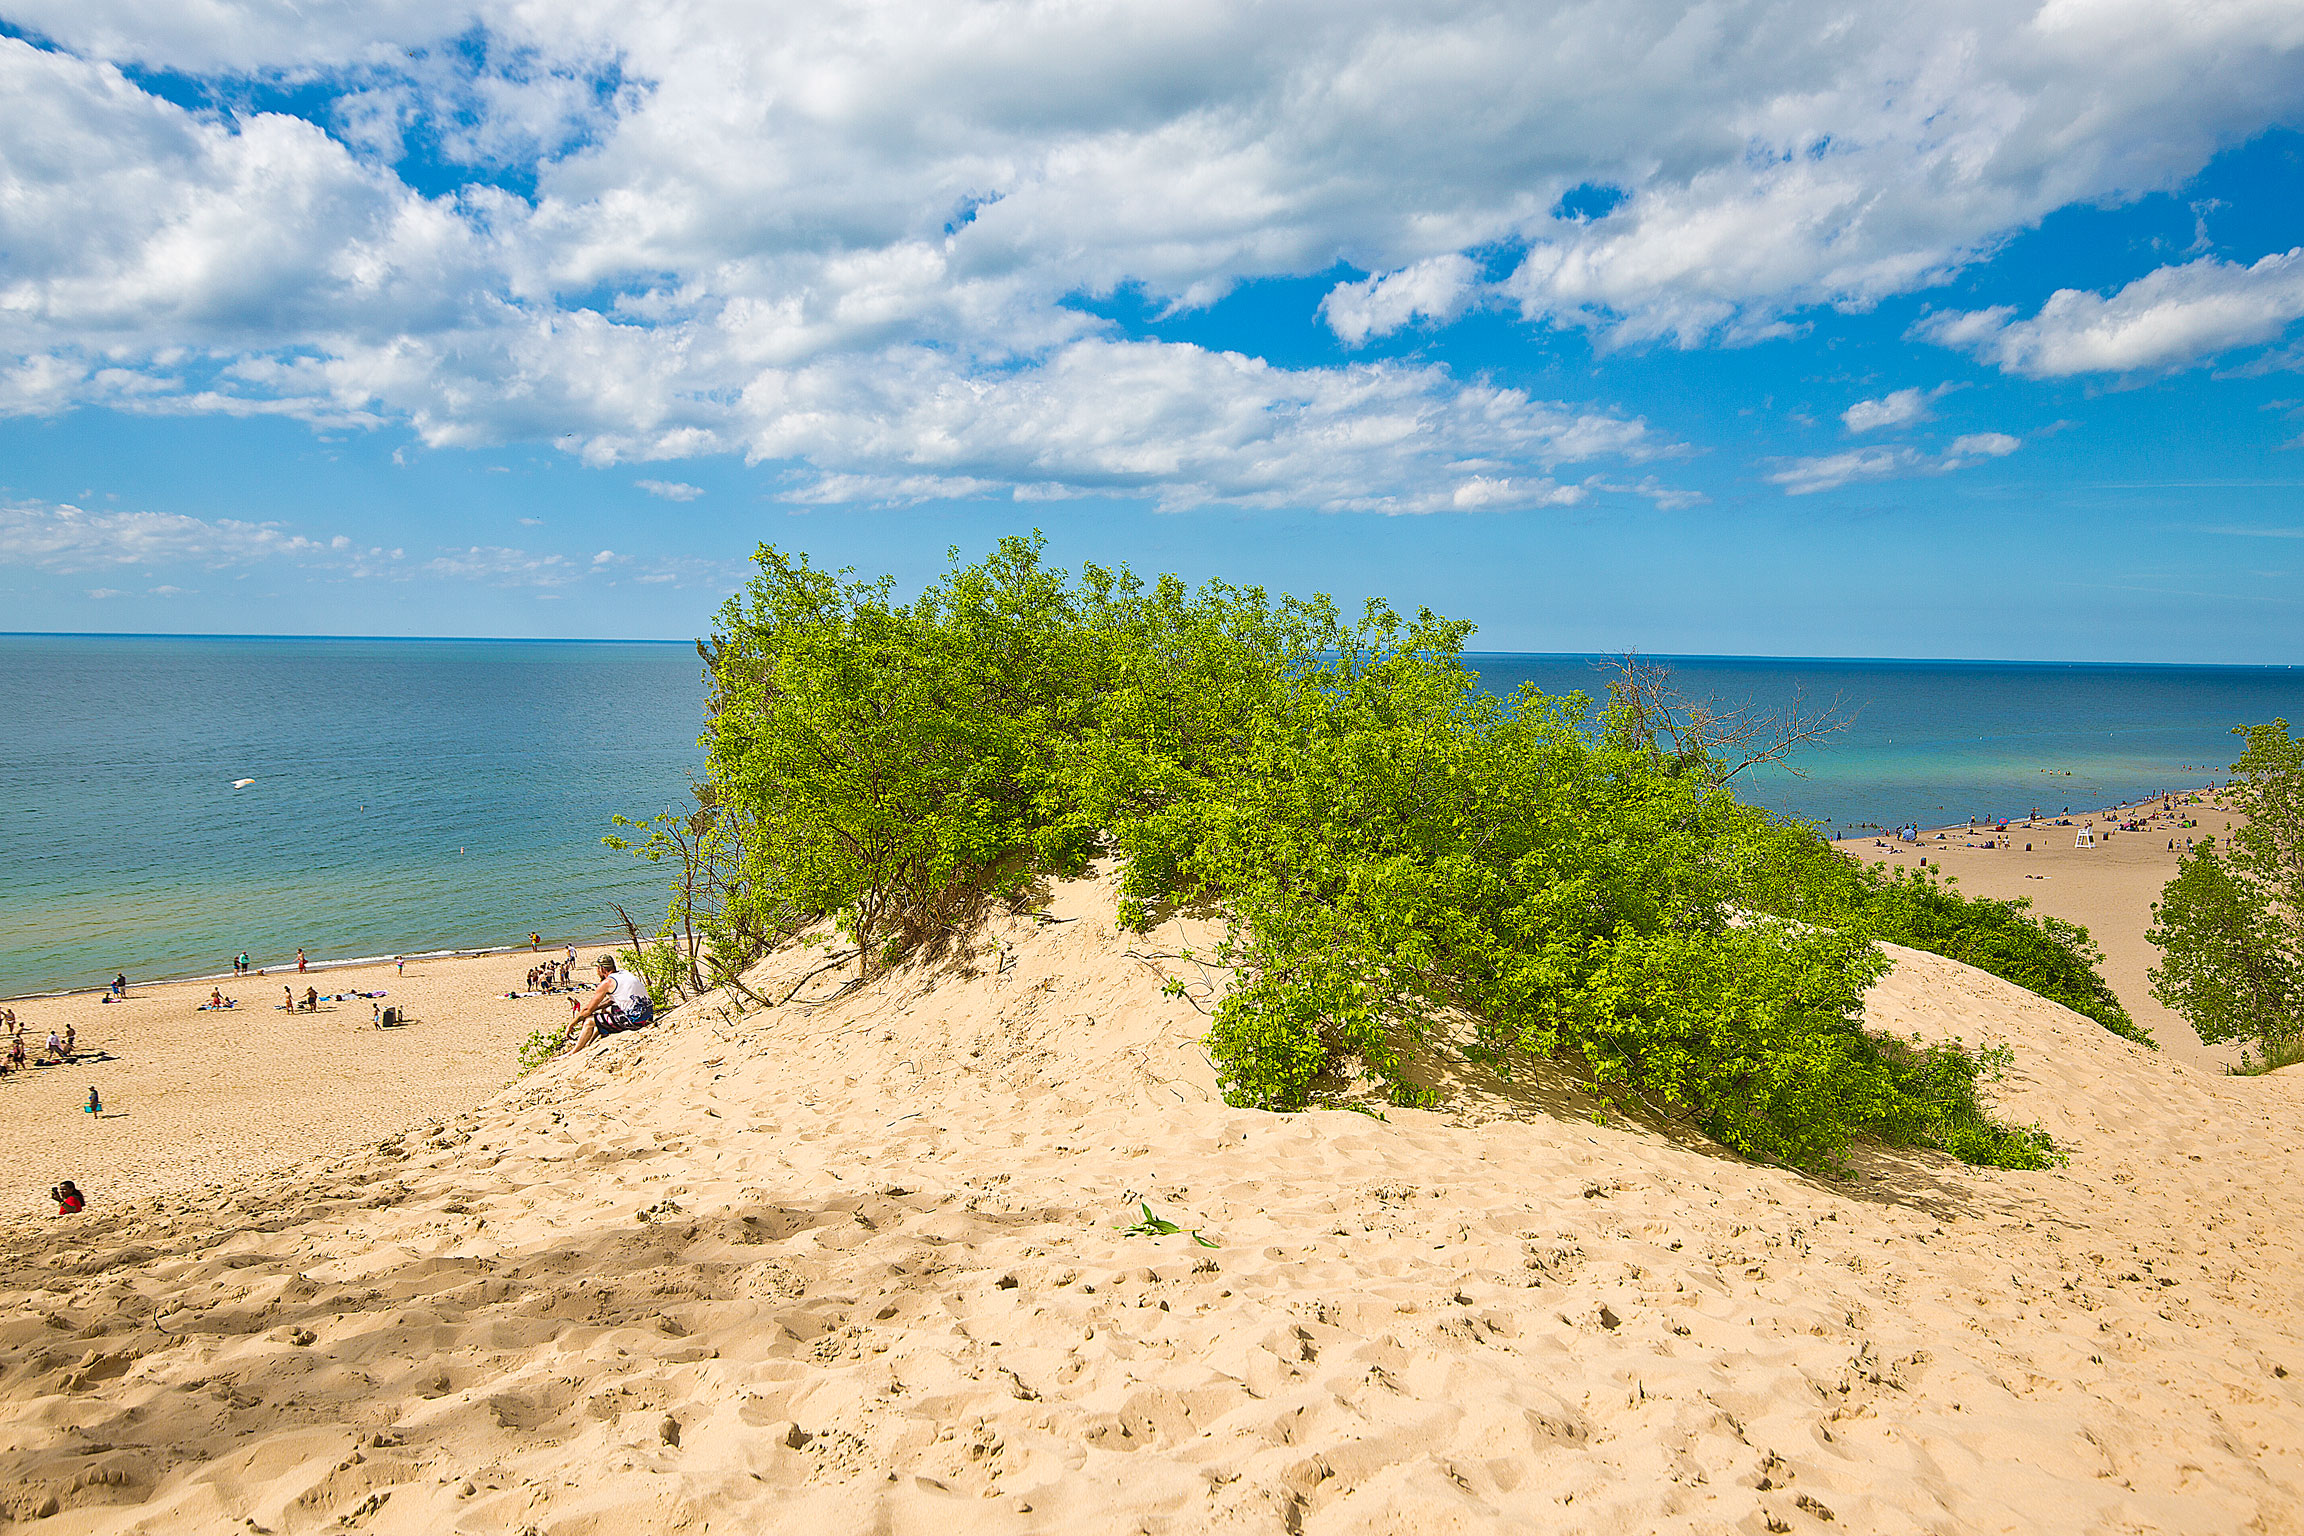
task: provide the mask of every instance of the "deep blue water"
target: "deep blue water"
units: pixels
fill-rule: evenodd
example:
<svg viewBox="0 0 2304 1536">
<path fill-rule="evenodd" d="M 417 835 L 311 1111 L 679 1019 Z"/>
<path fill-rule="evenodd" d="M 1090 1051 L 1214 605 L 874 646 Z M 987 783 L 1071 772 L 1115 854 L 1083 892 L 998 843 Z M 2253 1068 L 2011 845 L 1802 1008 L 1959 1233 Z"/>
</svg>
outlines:
<svg viewBox="0 0 2304 1536">
<path fill-rule="evenodd" d="M 241 948 L 265 965 L 306 950 L 330 958 L 516 943 L 532 930 L 580 939 L 610 932 L 619 900 L 645 925 L 662 912 L 663 879 L 599 844 L 612 813 L 647 814 L 679 801 L 700 762 L 701 664 L 687 644 L 0 636 L 0 995 L 95 983 L 122 969 L 139 978 L 219 972 Z M 2278 716 L 2304 723 L 2304 670 L 1666 658 L 1684 694 L 1779 707 L 1797 693 L 1853 711 L 1854 726 L 1799 759 L 1809 777 L 1762 770 L 1737 781 L 1746 796 L 1785 813 L 1836 824 L 1930 822 L 2113 802 L 2221 778 L 2238 750 L 2229 728 Z M 1590 657 L 1473 656 L 1487 686 L 1604 693 L 1605 677 Z"/>
<path fill-rule="evenodd" d="M 1798 697 L 1811 706 L 1839 705 L 1850 726 L 1791 758 L 1793 771 L 1762 765 L 1735 779 L 1741 797 L 1789 815 L 1841 828 L 1948 822 L 2127 802 L 2164 789 L 2196 787 L 2225 778 L 2241 747 L 2231 728 L 2281 718 L 2304 726 L 2304 668 L 1733 658 L 1647 658 L 1672 670 L 1676 691 L 1687 697 L 1782 711 Z M 1468 658 L 1489 688 L 1505 693 L 1529 681 L 1549 693 L 1585 692 L 1604 701 L 1608 662 L 1599 658 L 1484 654 Z"/>
</svg>

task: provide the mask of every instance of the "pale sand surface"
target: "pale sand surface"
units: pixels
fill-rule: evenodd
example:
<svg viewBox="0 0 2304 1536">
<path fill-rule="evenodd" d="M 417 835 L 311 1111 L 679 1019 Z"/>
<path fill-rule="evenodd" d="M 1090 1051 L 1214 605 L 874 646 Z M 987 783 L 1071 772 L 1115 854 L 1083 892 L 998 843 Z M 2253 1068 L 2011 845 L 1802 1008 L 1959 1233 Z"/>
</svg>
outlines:
<svg viewBox="0 0 2304 1536">
<path fill-rule="evenodd" d="M 1891 838 L 1848 838 L 1835 845 L 1872 862 L 1912 869 L 1923 856 L 1957 880 L 1962 893 L 2000 898 L 2030 897 L 2037 911 L 2085 926 L 2106 957 L 2100 971 L 2129 1013 L 2173 1057 L 2217 1071 L 2240 1059 L 2237 1046 L 2204 1046 L 2184 1021 L 2151 997 L 2148 973 L 2160 957 L 2145 936 L 2152 923 L 2151 908 L 2175 871 L 2186 837 L 2227 836 L 2235 816 L 2219 800 L 2203 795 L 2204 805 L 2184 805 L 2180 794 L 2173 812 L 2163 812 L 2157 799 L 2133 807 L 2074 809 L 2070 826 L 2054 826 L 2054 816 L 2032 824 L 2011 822 L 2006 847 L 1985 848 L 1980 844 L 2003 836 L 1981 828 L 1929 829 L 1918 844 L 1902 844 Z M 2078 829 L 2091 825 L 2100 842 L 2093 848 L 2076 848 Z M 2149 818 L 2148 830 L 2130 833 L 2115 830 L 2121 821 Z M 2200 823 L 2195 829 L 2177 825 L 2187 819 Z"/>
<path fill-rule="evenodd" d="M 1258 1115 L 1217 1101 L 1194 1000 L 1161 995 L 1181 935 L 1117 936 L 1109 886 L 1083 881 L 1052 893 L 1053 922 L 1003 920 L 969 967 L 911 968 L 844 995 L 749 1015 L 716 998 L 534 1077 L 427 1136 L 406 1136 L 266 1185 L 0 1237 L 0 1506 L 52 1532 L 672 1533 L 1600 1532 L 2286 1532 L 2304 1529 L 2302 1077 L 2227 1079 L 2127 1044 L 2056 1006 L 1954 963 L 1904 950 L 1867 1003 L 1876 1026 L 2015 1048 L 2000 1107 L 2065 1141 L 2071 1166 L 2038 1174 L 1972 1170 L 1931 1155 L 1867 1155 L 1848 1182 L 1747 1165 L 1687 1134 L 1590 1120 L 1564 1082 L 1462 1080 L 1459 1111 Z M 1122 1235 L 1138 1200 L 1214 1240 Z M 814 956 L 784 955 L 756 978 L 796 980 Z"/>
<path fill-rule="evenodd" d="M 44 1192 L 65 1177 L 108 1204 L 291 1168 L 359 1146 L 404 1125 L 466 1111 L 514 1077 L 516 1044 L 533 1029 L 564 1024 L 570 1013 L 566 997 L 505 1000 L 540 957 L 523 953 L 409 960 L 404 978 L 389 963 L 212 981 L 132 984 L 126 1002 L 105 1004 L 99 992 L 11 1000 L 35 1060 L 50 1028 L 76 1027 L 80 1061 L 0 1077 L 0 1167 L 8 1170 L 0 1221 L 53 1213 Z M 415 1023 L 378 1031 L 368 1001 L 329 1002 L 326 993 L 385 990 L 384 1003 L 408 1008 Z M 324 993 L 318 1012 L 283 1013 L 277 1006 L 288 982 Z M 232 1011 L 196 1011 L 214 986 L 241 1003 Z M 89 1086 L 98 1087 L 107 1113 L 97 1118 L 81 1112 Z"/>
</svg>

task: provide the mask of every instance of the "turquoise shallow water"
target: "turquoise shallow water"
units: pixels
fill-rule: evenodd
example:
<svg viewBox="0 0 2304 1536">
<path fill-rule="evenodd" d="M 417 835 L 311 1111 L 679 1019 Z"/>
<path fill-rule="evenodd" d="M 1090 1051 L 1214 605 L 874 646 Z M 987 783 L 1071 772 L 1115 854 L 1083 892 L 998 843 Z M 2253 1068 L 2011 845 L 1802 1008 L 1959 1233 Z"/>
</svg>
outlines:
<svg viewBox="0 0 2304 1536">
<path fill-rule="evenodd" d="M 578 938 L 611 932 L 617 900 L 642 920 L 661 910 L 663 881 L 600 844 L 611 813 L 661 810 L 699 766 L 700 664 L 691 645 L 27 636 L 0 637 L 0 995 L 88 984 L 120 970 L 145 978 L 220 971 L 243 948 L 261 965 L 289 958 L 300 945 L 316 959 L 514 943 L 533 930 Z"/>
<path fill-rule="evenodd" d="M 620 900 L 644 923 L 662 910 L 662 881 L 599 843 L 613 812 L 648 813 L 677 801 L 700 762 L 700 663 L 686 644 L 0 636 L 0 995 L 98 983 L 120 968 L 139 978 L 218 972 L 244 947 L 263 965 L 307 951 L 330 958 L 516 943 L 532 930 L 580 938 L 609 932 Z M 1787 813 L 1847 826 L 2094 805 L 2220 778 L 2237 751 L 2229 727 L 2279 716 L 2304 722 L 2304 670 L 2106 667 L 1670 658 L 1683 692 L 1729 702 L 1843 699 L 1856 724 L 1804 759 L 1806 779 L 1775 771 L 1739 781 L 1749 797 Z M 1601 692 L 1605 678 L 1588 657 L 1474 656 L 1487 685 Z"/>
</svg>

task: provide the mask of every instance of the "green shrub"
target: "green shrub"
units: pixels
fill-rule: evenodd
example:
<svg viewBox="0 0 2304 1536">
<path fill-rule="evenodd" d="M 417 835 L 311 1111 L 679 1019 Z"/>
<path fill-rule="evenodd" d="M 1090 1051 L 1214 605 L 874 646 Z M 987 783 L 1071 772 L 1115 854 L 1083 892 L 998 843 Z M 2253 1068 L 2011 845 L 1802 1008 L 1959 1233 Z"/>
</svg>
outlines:
<svg viewBox="0 0 2304 1536">
<path fill-rule="evenodd" d="M 518 1075 L 524 1076 L 551 1060 L 566 1037 L 566 1029 L 554 1030 L 539 1029 L 530 1033 L 517 1047 Z"/>
<path fill-rule="evenodd" d="M 1801 823 L 1780 823 L 1756 831 L 1742 850 L 1744 883 L 1755 909 L 1816 924 L 1860 930 L 1870 937 L 1941 955 L 1981 969 L 2089 1017 L 2113 1033 L 2149 1048 L 2156 1045 L 2149 1032 L 2135 1023 L 2098 971 L 2104 957 L 2084 927 L 2033 911 L 2030 901 L 1965 896 L 1930 871 L 1877 869 L 1840 853 Z"/>
<path fill-rule="evenodd" d="M 2040 1126 L 2014 1127 L 1991 1120 L 1975 1091 L 1979 1080 L 2000 1078 L 2013 1059 L 2007 1047 L 1991 1047 L 1971 1055 L 1958 1041 L 1925 1046 L 1916 1041 L 1909 1044 L 1888 1036 L 1874 1036 L 1869 1043 L 1898 1086 L 1903 1100 L 1890 1138 L 1936 1147 L 1970 1163 L 2014 1169 L 2038 1169 L 2062 1164 L 2066 1159 Z"/>
<path fill-rule="evenodd" d="M 1488 695 L 1459 661 L 1470 625 L 1368 605 L 1355 621 L 1329 603 L 1088 567 L 1076 582 L 1041 566 L 1038 540 L 1006 539 L 986 562 L 956 567 L 907 605 L 887 579 L 865 583 L 762 547 L 751 587 L 721 610 L 721 632 L 700 648 L 710 667 L 709 771 L 694 819 L 656 823 L 642 856 L 680 860 L 673 915 L 683 931 L 789 934 L 827 918 L 878 960 L 965 928 L 987 899 L 1078 868 L 1100 847 L 1122 855 L 1122 922 L 1143 924 L 1172 902 L 1208 902 L 1228 923 L 1220 957 L 1235 972 L 1207 1039 L 1230 1101 L 1285 1111 L 1332 1099 L 1349 1072 L 1368 1073 L 1402 1104 L 1424 1096 L 1405 1074 L 1402 1049 L 1445 1011 L 1470 1017 L 1488 1057 L 1550 1056 L 1578 1063 L 1602 1093 L 1694 1117 L 1731 1148 L 1806 1166 L 1831 1165 L 1860 1134 L 2007 1158 L 1969 1091 L 1966 1120 L 1939 1087 L 1944 1061 L 1919 1074 L 1859 1027 L 1861 996 L 1886 963 L 1858 909 L 1882 900 L 1881 922 L 1902 908 L 1815 836 L 1735 800 L 1724 769 L 1656 714 L 1654 699 Z"/>
</svg>

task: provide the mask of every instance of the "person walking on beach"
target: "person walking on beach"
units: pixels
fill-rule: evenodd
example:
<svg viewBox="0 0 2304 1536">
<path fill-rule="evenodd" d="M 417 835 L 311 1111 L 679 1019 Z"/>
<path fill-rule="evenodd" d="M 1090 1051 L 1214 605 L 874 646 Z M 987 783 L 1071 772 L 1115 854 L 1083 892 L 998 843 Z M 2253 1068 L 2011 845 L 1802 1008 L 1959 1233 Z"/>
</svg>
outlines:
<svg viewBox="0 0 2304 1536">
<path fill-rule="evenodd" d="M 396 970 L 396 974 L 404 977 L 405 971 L 405 955 L 395 957 Z"/>
<path fill-rule="evenodd" d="M 296 963 L 298 974 L 304 974 L 307 969 L 307 962 L 305 952 L 300 946 L 296 953 Z"/>
<path fill-rule="evenodd" d="M 124 972 L 119 972 L 115 977 L 110 987 L 111 994 L 117 998 L 124 999 L 127 983 Z"/>
<path fill-rule="evenodd" d="M 284 984 L 284 997 L 283 1010 L 292 1012 L 295 1010 L 295 1000 L 292 986 Z"/>
<path fill-rule="evenodd" d="M 88 1090 L 88 1097 L 83 1111 L 92 1116 L 102 1115 L 103 1108 L 99 1092 L 96 1086 L 91 1085 Z"/>
<path fill-rule="evenodd" d="M 540 935 L 536 932 L 531 932 L 530 937 L 532 952 L 539 952 L 541 946 Z"/>
<path fill-rule="evenodd" d="M 595 962 L 600 981 L 589 999 L 578 1007 L 567 1029 L 584 1028 L 572 1044 L 563 1043 L 560 1054 L 574 1054 L 601 1036 L 647 1026 L 654 1022 L 653 1006 L 643 979 L 634 973 L 621 971 L 614 956 L 601 954 Z"/>
</svg>

